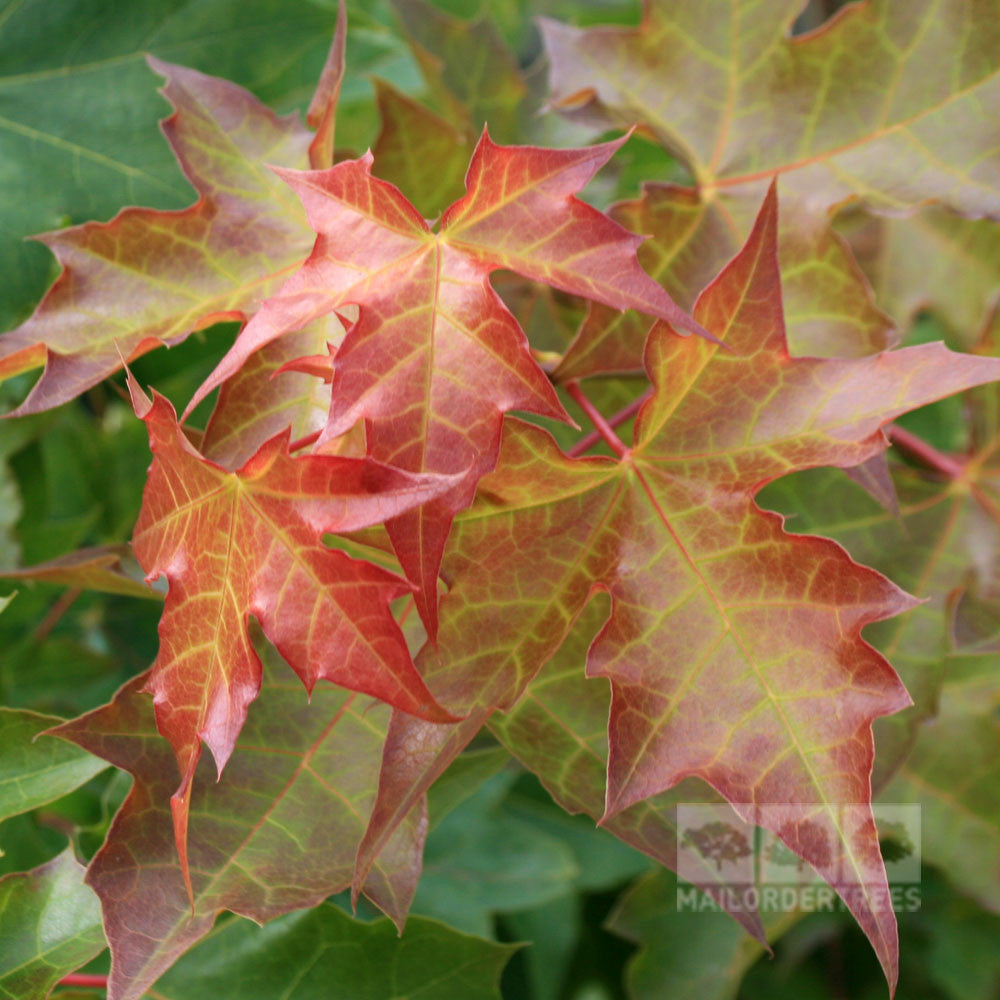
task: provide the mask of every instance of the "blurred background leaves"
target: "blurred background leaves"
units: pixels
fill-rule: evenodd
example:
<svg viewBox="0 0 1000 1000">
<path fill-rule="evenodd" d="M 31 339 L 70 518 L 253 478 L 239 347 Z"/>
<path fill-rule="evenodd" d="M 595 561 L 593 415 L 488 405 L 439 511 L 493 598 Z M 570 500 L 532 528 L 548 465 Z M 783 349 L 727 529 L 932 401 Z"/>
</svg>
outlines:
<svg viewBox="0 0 1000 1000">
<path fill-rule="evenodd" d="M 567 815 L 506 751 L 484 737 L 432 790 L 424 873 L 406 936 L 399 940 L 386 922 L 353 922 L 334 903 L 284 917 L 264 927 L 227 917 L 156 986 L 160 997 L 216 996 L 242 978 L 260 994 L 289 995 L 289 968 L 302 969 L 294 997 L 326 996 L 341 976 L 353 984 L 346 996 L 380 998 L 441 976 L 435 997 L 497 997 L 521 1000 L 724 1000 L 841 1000 L 884 996 L 885 987 L 871 950 L 847 913 L 781 914 L 768 917 L 776 955 L 771 959 L 724 914 L 676 912 L 676 878 L 583 817 Z M 790 530 L 826 533 L 909 589 L 940 595 L 913 615 L 872 629 L 871 640 L 889 645 L 919 704 L 881 726 L 887 801 L 917 801 L 923 805 L 925 862 L 919 911 L 901 913 L 901 996 L 909 1000 L 995 1000 L 1000 994 L 1000 881 L 1000 786 L 996 672 L 1000 614 L 982 558 L 984 523 L 969 492 L 936 481 L 904 458 L 895 461 L 901 516 L 883 510 L 840 472 L 816 471 L 774 484 L 760 501 L 791 516 Z M 24 320 L 55 275 L 52 256 L 29 235 L 113 214 L 125 205 L 183 208 L 193 197 L 156 125 L 168 110 L 144 53 L 235 80 L 281 113 L 306 109 L 337 19 L 332 0 L 8 0 L 0 15 L 0 330 Z M 348 65 L 336 124 L 339 156 L 377 149 L 376 172 L 403 187 L 430 218 L 459 193 L 469 147 L 487 118 L 496 140 L 564 144 L 592 137 L 582 126 L 541 111 L 546 95 L 545 56 L 531 17 L 542 14 L 578 24 L 637 22 L 637 4 L 623 0 L 436 0 L 349 2 Z M 0 571 L 36 564 L 84 547 L 127 543 L 136 516 L 149 457 L 144 429 L 123 397 L 119 378 L 50 413 L 0 424 Z M 0 726 L 36 731 L 101 704 L 156 656 L 158 602 L 35 581 L 0 581 L 0 599 L 19 591 L 0 616 L 0 705 Z M 907 221 L 881 219 L 851 210 L 836 219 L 885 310 L 909 342 L 946 338 L 955 347 L 994 352 L 1000 265 L 998 225 L 930 209 Z M 92 857 L 131 782 L 123 773 L 27 737 L 0 745 L 0 797 L 12 747 L 29 748 L 53 778 L 40 798 L 0 811 L 0 910 L 6 905 L 0 952 L 13 955 L 9 929 L 38 930 L 15 918 L 26 880 L 80 896 L 77 923 L 58 946 L 78 965 L 100 947 L 77 861 Z M 983 456 L 980 490 L 995 483 L 990 461 L 1000 428 L 995 392 L 982 391 L 915 414 L 906 425 L 944 451 Z M 188 399 L 236 332 L 223 325 L 136 361 L 136 377 L 176 400 Z M 600 206 L 638 195 L 642 181 L 683 182 L 685 169 L 650 140 L 635 135 L 586 194 Z M 584 313 L 578 304 L 513 279 L 497 282 L 539 350 L 563 351 Z M 610 412 L 634 398 L 643 385 L 612 382 L 591 394 Z M 810 2 L 798 29 L 814 29 L 840 4 Z M 45 995 L 47 979 L 11 986 L 0 963 L 0 985 L 16 996 Z M 28 388 L 28 376 L 0 386 L 0 410 L 7 411 Z M 106 972 L 106 954 L 87 967 Z"/>
</svg>

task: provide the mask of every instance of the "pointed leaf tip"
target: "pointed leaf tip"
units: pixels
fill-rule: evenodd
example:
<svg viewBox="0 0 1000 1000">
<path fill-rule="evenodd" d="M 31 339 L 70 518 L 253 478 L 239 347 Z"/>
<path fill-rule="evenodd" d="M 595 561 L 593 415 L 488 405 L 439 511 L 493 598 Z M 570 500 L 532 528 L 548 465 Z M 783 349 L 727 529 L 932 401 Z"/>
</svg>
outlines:
<svg viewBox="0 0 1000 1000">
<path fill-rule="evenodd" d="M 122 363 L 126 376 L 127 385 L 134 412 L 139 419 L 144 420 L 149 413 L 153 406 L 153 401 L 142 388 L 128 367 L 123 357 Z"/>
<path fill-rule="evenodd" d="M 346 66 L 346 43 L 347 21 L 345 0 L 339 0 L 336 26 L 333 40 L 316 90 L 308 108 L 306 118 L 307 123 L 317 133 L 309 146 L 309 165 L 314 169 L 328 168 L 334 164 L 335 144 L 335 120 L 341 86 Z"/>
</svg>

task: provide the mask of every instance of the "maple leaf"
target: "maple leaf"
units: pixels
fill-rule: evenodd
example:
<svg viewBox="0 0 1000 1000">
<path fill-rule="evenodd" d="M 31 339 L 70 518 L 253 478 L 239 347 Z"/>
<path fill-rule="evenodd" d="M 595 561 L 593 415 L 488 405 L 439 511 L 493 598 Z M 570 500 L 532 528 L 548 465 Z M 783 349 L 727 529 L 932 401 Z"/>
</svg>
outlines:
<svg viewBox="0 0 1000 1000">
<path fill-rule="evenodd" d="M 404 191 L 415 207 L 427 218 L 436 217 L 444 207 L 458 199 L 464 191 L 463 178 L 474 147 L 475 135 L 470 137 L 444 119 L 383 81 L 375 80 L 376 99 L 382 127 L 373 149 L 373 169 L 378 176 Z"/>
<path fill-rule="evenodd" d="M 193 331 L 227 319 L 245 319 L 308 254 L 313 238 L 297 200 L 264 164 L 270 162 L 306 167 L 312 134 L 293 116 L 280 118 L 237 85 L 152 58 L 149 65 L 168 80 L 162 92 L 176 110 L 161 126 L 185 174 L 198 193 L 198 201 L 179 212 L 127 207 L 108 223 L 92 222 L 39 237 L 53 252 L 64 270 L 27 322 L 0 337 L 0 380 L 45 365 L 43 373 L 14 414 L 33 413 L 62 404 L 121 368 L 121 356 L 131 360 L 163 344 L 177 344 Z"/>
<path fill-rule="evenodd" d="M 478 478 L 494 466 L 503 412 L 518 408 L 562 419 L 565 414 L 546 376 L 531 357 L 522 331 L 489 284 L 489 273 L 500 267 L 619 308 L 633 307 L 703 333 L 640 268 L 634 254 L 640 240 L 574 196 L 621 145 L 621 140 L 575 151 L 496 146 L 484 131 L 468 169 L 466 195 L 446 211 L 435 234 L 397 188 L 372 176 L 372 155 L 319 172 L 278 171 L 301 196 L 318 239 L 309 261 L 261 309 L 190 403 L 189 409 L 240 369 L 257 349 L 325 315 L 355 305 L 361 310 L 334 359 L 333 400 L 325 437 L 340 435 L 362 418 L 373 427 L 369 448 L 374 458 L 413 472 L 466 473 L 462 486 L 447 497 L 389 522 L 388 529 L 404 572 L 419 588 L 418 607 L 432 637 L 436 631 L 437 570 L 453 514 L 470 503 Z"/>
<path fill-rule="evenodd" d="M 319 83 L 308 108 L 306 118 L 307 123 L 316 133 L 309 147 L 309 163 L 312 168 L 319 169 L 331 166 L 334 161 L 334 150 L 336 111 L 342 82 L 346 67 L 346 0 L 339 0 L 337 20 L 332 44 L 322 71 Z"/>
<path fill-rule="evenodd" d="M 658 869 L 646 874 L 623 891 L 602 926 L 637 949 L 625 968 L 624 981 L 629 1000 L 658 1000 L 676 994 L 682 996 L 688 982 L 697 982 L 694 995 L 704 1000 L 720 1000 L 737 995 L 745 975 L 762 956 L 762 947 L 741 933 L 736 925 L 717 914 L 700 911 L 696 920 L 682 904 L 684 886 L 668 870 Z M 793 915 L 772 910 L 767 912 L 765 923 L 772 940 L 796 926 Z M 683 941 L 683 947 L 663 947 L 664 941 Z M 691 974 L 694 963 L 699 972 Z"/>
<path fill-rule="evenodd" d="M 292 910 L 315 905 L 349 884 L 356 850 L 373 795 L 389 708 L 380 702 L 329 686 L 318 687 L 309 704 L 288 681 L 287 668 L 265 650 L 264 682 L 225 774 L 216 783 L 207 759 L 201 763 L 191 808 L 190 899 L 174 843 L 170 802 L 177 775 L 172 753 L 158 732 L 150 700 L 143 690 L 148 674 L 132 680 L 117 693 L 111 703 L 57 728 L 54 732 L 134 775 L 135 782 L 88 871 L 87 882 L 100 897 L 112 960 L 109 994 L 111 1000 L 137 999 L 185 951 L 210 931 L 220 910 L 230 910 L 261 923 Z M 416 887 L 427 820 L 420 809 L 400 831 L 365 887 L 365 894 L 401 926 Z"/>
<path fill-rule="evenodd" d="M 837 357 L 865 356 L 895 344 L 892 319 L 877 306 L 861 272 L 839 235 L 828 230 L 813 235 L 794 223 L 778 234 L 787 332 L 792 354 Z M 738 250 L 752 220 L 745 206 L 742 212 L 729 209 L 720 198 L 707 202 L 699 191 L 679 186 L 646 182 L 640 198 L 615 204 L 608 213 L 625 227 L 650 237 L 638 250 L 641 264 L 679 303 L 689 308 L 720 267 Z M 650 322 L 634 312 L 621 313 L 593 304 L 553 375 L 559 382 L 605 372 L 629 372 L 640 368 Z"/>
<path fill-rule="evenodd" d="M 95 758 L 46 735 L 45 731 L 62 720 L 55 717 L 22 710 L 0 707 L 0 821 L 47 804 L 68 794 L 105 769 L 105 765 Z M 9 844 L 13 835 L 8 832 L 3 838 Z"/>
<path fill-rule="evenodd" d="M 435 103 L 473 139 L 481 127 L 488 123 L 493 133 L 503 141 L 518 134 L 517 113 L 527 94 L 527 86 L 514 54 L 510 51 L 492 23 L 482 14 L 470 20 L 458 18 L 423 0 L 392 0 L 392 6 L 400 21 Z"/>
<path fill-rule="evenodd" d="M 879 0 L 847 5 L 822 28 L 798 38 L 788 30 L 803 6 L 795 0 L 742 0 L 708 11 L 659 0 L 646 0 L 641 26 L 578 28 L 543 19 L 540 24 L 551 66 L 552 105 L 608 127 L 636 123 L 680 159 L 693 176 L 694 189 L 656 186 L 647 190 L 644 212 L 658 214 L 667 239 L 659 244 L 665 272 L 708 259 L 718 266 L 747 231 L 764 188 L 772 176 L 781 174 L 786 223 L 782 232 L 782 259 L 797 273 L 789 285 L 806 325 L 818 328 L 802 347 L 810 352 L 821 329 L 833 334 L 829 344 L 877 345 L 886 330 L 849 253 L 829 227 L 829 215 L 845 201 L 861 199 L 868 208 L 896 214 L 931 200 L 977 218 L 1000 211 L 1000 171 L 996 126 L 983 113 L 1000 99 L 1000 39 L 995 18 L 984 21 L 960 0 Z M 561 375 L 567 378 L 621 365 L 625 336 L 633 364 L 640 358 L 643 334 L 603 314 L 585 328 Z M 664 272 L 655 276 L 670 287 Z"/>
<path fill-rule="evenodd" d="M 237 468 L 245 462 L 268 440 L 287 429 L 293 442 L 317 436 L 328 420 L 331 395 L 329 382 L 318 379 L 315 371 L 304 372 L 297 362 L 304 357 L 324 353 L 341 342 L 344 330 L 336 317 L 328 317 L 268 345 L 250 357 L 240 370 L 222 386 L 199 447 L 204 456 L 229 468 Z"/>
<path fill-rule="evenodd" d="M 147 686 L 154 697 L 158 726 L 175 750 L 182 779 L 173 801 L 180 862 L 186 868 L 186 834 L 191 785 L 204 740 L 221 774 L 260 684 L 261 667 L 246 630 L 251 613 L 311 692 L 320 678 L 375 696 L 401 708 L 432 719 L 450 718 L 433 700 L 414 667 L 403 636 L 387 604 L 410 590 L 398 576 L 321 544 L 322 533 L 358 529 L 384 520 L 454 487 L 453 478 L 414 476 L 367 459 L 314 455 L 290 457 L 287 430 L 266 443 L 235 473 L 204 459 L 187 440 L 167 399 L 156 394 L 151 401 L 128 375 L 135 410 L 146 423 L 154 456 L 133 541 L 134 553 L 150 579 L 164 575 L 170 585 L 160 625 L 160 649 Z"/>
<path fill-rule="evenodd" d="M 454 712 L 487 716 L 492 707 L 509 708 L 565 637 L 596 586 L 610 592 L 613 612 L 589 651 L 587 674 L 612 681 L 605 820 L 690 776 L 700 776 L 732 802 L 742 817 L 769 827 L 841 892 L 869 936 L 892 984 L 896 967 L 895 921 L 872 888 L 886 883 L 870 808 L 863 804 L 849 832 L 840 820 L 839 805 L 869 802 L 873 719 L 906 707 L 910 698 L 890 665 L 859 636 L 863 626 L 910 608 L 914 601 L 875 571 L 859 566 L 832 540 L 786 534 L 780 517 L 759 509 L 752 498 L 764 483 L 797 469 L 819 465 L 855 466 L 885 448 L 881 426 L 905 410 L 1000 375 L 1000 360 L 953 354 L 937 343 L 860 359 L 791 358 L 785 340 L 776 249 L 777 213 L 773 188 L 743 249 L 701 296 L 694 315 L 730 349 L 654 326 L 646 353 L 655 392 L 640 412 L 634 449 L 619 446 L 620 461 L 567 459 L 545 432 L 508 417 L 497 471 L 482 482 L 479 501 L 458 523 L 441 572 L 447 584 L 437 647 L 426 645 L 416 662 L 435 698 Z M 836 849 L 819 852 L 823 838 Z"/>
<path fill-rule="evenodd" d="M 584 610 L 581 621 L 508 712 L 475 711 L 454 725 L 432 724 L 394 710 L 387 731 L 378 792 L 364 837 L 358 851 L 352 892 L 357 897 L 382 849 L 399 825 L 421 808 L 425 794 L 485 724 L 512 754 L 537 775 L 558 804 L 571 813 L 585 813 L 597 821 L 604 814 L 609 694 L 606 685 L 587 682 L 582 669 L 591 634 L 601 622 L 599 601 Z M 603 826 L 624 842 L 671 868 L 676 868 L 678 843 L 675 809 L 678 802 L 723 801 L 713 790 L 689 780 L 669 791 L 633 805 L 605 822 Z M 695 884 L 725 908 L 727 881 L 718 877 L 713 866 L 704 866 Z M 730 911 L 747 932 L 767 946 L 759 915 L 746 906 Z"/>
<path fill-rule="evenodd" d="M 971 348 L 993 329 L 994 340 L 1000 337 L 1000 315 L 996 312 L 1000 296 L 1000 232 L 995 221 L 987 219 L 968 219 L 939 206 L 927 206 L 908 218 L 873 218 L 857 212 L 845 214 L 836 221 L 851 244 L 854 253 L 873 286 L 880 303 L 902 327 L 910 324 L 921 310 L 931 309 L 963 347 Z"/>
<path fill-rule="evenodd" d="M 898 513 L 880 507 L 833 470 L 813 470 L 769 486 L 764 504 L 792 518 L 797 530 L 825 535 L 843 544 L 854 557 L 888 575 L 923 602 L 906 616 L 873 625 L 865 635 L 891 662 L 902 678 L 915 704 L 905 711 L 878 721 L 875 731 L 879 752 L 873 781 L 880 789 L 909 753 L 922 720 L 934 714 L 943 677 L 942 660 L 947 644 L 946 607 L 949 595 L 966 583 L 968 562 L 954 558 L 954 551 L 994 549 L 993 532 L 984 531 L 991 517 L 976 498 L 979 489 L 928 476 L 916 469 L 893 463 L 893 477 L 899 497 Z"/>
<path fill-rule="evenodd" d="M 873 777 L 874 788 L 881 789 L 910 754 L 924 721 L 936 716 L 941 689 L 948 675 L 944 662 L 950 639 L 950 609 L 957 595 L 971 587 L 989 594 L 997 588 L 1000 572 L 1000 411 L 996 386 L 987 386 L 966 394 L 962 404 L 971 418 L 967 454 L 953 455 L 941 452 L 897 426 L 892 429 L 892 475 L 900 502 L 896 510 L 878 509 L 833 470 L 810 470 L 771 485 L 765 494 L 767 505 L 789 516 L 800 530 L 826 535 L 844 544 L 855 557 L 890 576 L 923 602 L 911 614 L 873 626 L 867 637 L 896 667 L 916 703 L 912 708 L 877 723 L 875 732 L 879 753 Z M 993 355 L 996 345 L 989 334 L 977 344 L 977 351 Z M 919 463 L 903 464 L 903 455 Z"/>
<path fill-rule="evenodd" d="M 354 919 L 333 903 L 323 903 L 311 910 L 279 918 L 264 931 L 245 920 L 228 921 L 155 984 L 155 995 L 162 1000 L 187 1000 L 203 996 L 210 987 L 205 970 L 211 969 L 211 984 L 222 984 L 236 995 L 250 995 L 259 1000 L 375 1000 L 391 998 L 431 997 L 435 1000 L 501 1000 L 500 979 L 504 966 L 522 945 L 502 943 L 462 933 L 434 919 L 412 917 L 402 938 L 389 920 L 367 921 Z"/>
<path fill-rule="evenodd" d="M 508 711 L 492 713 L 488 722 L 490 731 L 515 756 L 536 775 L 558 804 L 571 813 L 584 813 L 597 821 L 604 814 L 608 748 L 607 723 L 611 697 L 606 684 L 586 679 L 583 670 L 590 638 L 608 616 L 603 601 L 593 601 L 586 607 L 572 632 Z M 678 855 L 677 804 L 703 802 L 722 803 L 722 797 L 696 779 L 688 779 L 671 789 L 629 807 L 602 824 L 615 836 L 675 871 Z M 719 878 L 714 865 L 700 865 L 700 856 L 687 858 L 686 876 L 725 909 L 730 906 L 726 878 Z M 743 928 L 766 947 L 766 936 L 758 912 L 742 906 L 728 911 Z M 701 878 L 695 879 L 695 863 L 701 866 Z"/>
</svg>

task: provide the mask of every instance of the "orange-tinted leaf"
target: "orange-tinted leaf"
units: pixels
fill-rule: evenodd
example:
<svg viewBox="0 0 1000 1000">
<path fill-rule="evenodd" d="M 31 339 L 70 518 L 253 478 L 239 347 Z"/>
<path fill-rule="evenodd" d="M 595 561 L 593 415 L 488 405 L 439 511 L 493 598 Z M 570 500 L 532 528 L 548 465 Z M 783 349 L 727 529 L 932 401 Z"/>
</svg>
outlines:
<svg viewBox="0 0 1000 1000">
<path fill-rule="evenodd" d="M 32 413 L 62 404 L 120 368 L 122 356 L 130 360 L 164 343 L 175 344 L 192 332 L 222 319 L 246 319 L 308 253 L 313 239 L 298 201 L 264 164 L 307 165 L 311 134 L 295 117 L 279 118 L 238 85 L 150 58 L 150 65 L 168 80 L 163 92 L 176 111 L 162 124 L 166 136 L 199 198 L 190 208 L 174 212 L 128 207 L 108 223 L 89 223 L 42 237 L 64 269 L 34 314 L 22 326 L 0 337 L 0 380 L 44 364 L 46 369 L 16 413 Z"/>
<path fill-rule="evenodd" d="M 328 373 L 324 383 L 316 378 L 321 373 L 316 367 L 300 364 L 303 359 L 325 353 L 324 368 L 330 372 L 329 347 L 338 345 L 344 334 L 337 316 L 329 316 L 264 348 L 252 356 L 235 375 L 224 383 L 200 444 L 200 450 L 206 458 L 232 469 L 241 466 L 268 440 L 287 429 L 293 443 L 320 432 L 327 422 L 331 397 Z"/>
<path fill-rule="evenodd" d="M 541 23 L 551 66 L 552 103 L 568 113 L 585 116 L 605 126 L 637 123 L 683 161 L 694 179 L 688 229 L 679 246 L 663 243 L 663 253 L 722 261 L 725 228 L 738 240 L 748 231 L 754 209 L 770 177 L 780 174 L 785 205 L 781 258 L 797 272 L 789 290 L 800 282 L 813 299 L 796 295 L 795 313 L 812 311 L 818 329 L 831 304 L 836 312 L 831 328 L 838 341 L 849 335 L 851 322 L 865 324 L 858 344 L 875 343 L 886 324 L 871 303 L 848 253 L 829 229 L 829 214 L 845 201 L 860 200 L 877 211 L 897 212 L 933 200 L 972 217 L 1000 212 L 1000 166 L 996 124 L 986 110 L 1000 101 L 1000 21 L 981 16 L 961 0 L 878 0 L 846 6 L 823 27 L 803 37 L 791 37 L 790 27 L 803 5 L 795 0 L 741 0 L 727 4 L 678 5 L 665 0 L 647 0 L 641 27 L 579 29 L 548 20 Z M 601 347 L 616 348 L 605 322 L 576 347 L 588 353 L 587 366 L 568 356 L 566 377 L 603 368 L 594 338 L 600 332 Z"/>
<path fill-rule="evenodd" d="M 406 643 L 388 608 L 389 601 L 409 591 L 403 580 L 373 565 L 322 546 L 322 533 L 362 528 L 404 511 L 454 486 L 447 477 L 419 477 L 364 459 L 314 455 L 289 457 L 287 431 L 265 443 L 236 473 L 204 459 L 188 442 L 168 401 L 158 395 L 150 402 L 130 380 L 135 406 L 147 426 L 154 456 L 133 541 L 134 553 L 150 578 L 165 576 L 169 589 L 160 626 L 160 651 L 147 686 L 154 696 L 158 726 L 175 750 L 183 779 L 174 799 L 178 846 L 184 864 L 186 818 L 194 772 L 204 740 L 221 773 L 260 685 L 260 664 L 246 631 L 251 613 L 310 691 L 320 678 L 372 695 L 427 718 L 445 718 L 414 669 Z"/>
<path fill-rule="evenodd" d="M 201 763 L 191 808 L 190 864 L 192 896 L 189 900 L 173 841 L 170 801 L 177 770 L 168 746 L 157 732 L 150 698 L 142 691 L 145 675 L 127 684 L 108 705 L 58 728 L 57 733 L 135 775 L 135 785 L 113 822 L 107 840 L 90 865 L 87 880 L 100 897 L 113 961 L 109 996 L 117 1000 L 135 999 L 187 949 L 209 932 L 219 911 L 227 909 L 262 922 L 291 910 L 314 905 L 349 884 L 356 850 L 374 792 L 389 707 L 328 685 L 317 688 L 309 704 L 288 681 L 288 670 L 266 658 L 264 684 L 224 776 L 216 783 L 207 759 Z M 416 886 L 427 816 L 418 809 L 374 870 L 364 892 L 401 926 Z"/>
<path fill-rule="evenodd" d="M 299 193 L 319 237 L 310 260 L 263 307 L 194 398 L 193 404 L 238 371 L 256 349 L 327 314 L 353 304 L 361 308 L 334 360 L 333 402 L 326 436 L 340 435 L 362 418 L 372 425 L 370 452 L 374 458 L 414 472 L 467 474 L 461 489 L 415 513 L 394 519 L 387 525 L 407 578 L 419 586 L 418 606 L 432 636 L 435 630 L 437 576 L 441 553 L 454 513 L 469 503 L 478 477 L 493 467 L 503 412 L 515 408 L 559 418 L 564 413 L 547 378 L 532 358 L 521 329 L 489 284 L 489 273 L 500 267 L 619 308 L 635 307 L 698 332 L 698 328 L 641 269 L 634 255 L 640 240 L 574 196 L 621 145 L 618 141 L 576 151 L 496 146 L 484 132 L 467 174 L 467 194 L 444 213 L 440 233 L 434 233 L 397 188 L 371 175 L 371 155 L 320 172 L 280 172 Z"/>
<path fill-rule="evenodd" d="M 888 663 L 859 637 L 862 626 L 909 609 L 914 601 L 879 574 L 858 565 L 831 540 L 786 534 L 780 518 L 759 509 L 752 498 L 762 484 L 800 467 L 858 464 L 886 447 L 880 427 L 906 409 L 1000 375 L 1000 362 L 927 345 L 856 360 L 794 359 L 788 354 L 783 328 L 776 248 L 776 202 L 772 192 L 744 249 L 703 294 L 694 315 L 732 350 L 656 327 L 646 353 L 655 391 L 639 415 L 636 446 L 620 461 L 567 459 L 542 430 L 508 419 L 497 471 L 482 481 L 479 501 L 458 523 L 441 571 L 450 588 L 442 600 L 438 646 L 422 649 L 417 665 L 438 700 L 457 713 L 509 707 L 564 639 L 596 585 L 611 593 L 612 615 L 589 650 L 588 675 L 612 680 L 606 821 L 689 776 L 700 776 L 732 802 L 744 817 L 769 827 L 842 893 L 874 945 L 891 983 L 896 975 L 895 917 L 884 904 L 885 878 L 869 803 L 873 720 L 908 705 L 908 695 Z M 848 830 L 839 809 L 847 804 L 861 806 Z"/>
</svg>

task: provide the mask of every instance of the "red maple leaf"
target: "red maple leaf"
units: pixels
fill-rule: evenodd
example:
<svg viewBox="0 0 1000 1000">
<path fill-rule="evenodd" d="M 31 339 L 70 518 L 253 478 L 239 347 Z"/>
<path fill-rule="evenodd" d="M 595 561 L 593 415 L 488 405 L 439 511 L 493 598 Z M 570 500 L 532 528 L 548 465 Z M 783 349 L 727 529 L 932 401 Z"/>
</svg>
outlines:
<svg viewBox="0 0 1000 1000">
<path fill-rule="evenodd" d="M 645 354 L 655 391 L 640 413 L 634 448 L 613 440 L 620 460 L 566 458 L 542 429 L 508 418 L 497 470 L 481 482 L 479 502 L 457 522 L 441 571 L 447 585 L 438 642 L 422 649 L 416 663 L 438 700 L 465 719 L 453 727 L 433 727 L 397 716 L 390 731 L 373 821 L 359 855 L 359 879 L 383 838 L 495 707 L 509 708 L 568 634 L 596 587 L 611 594 L 612 614 L 588 651 L 587 675 L 608 678 L 612 686 L 605 821 L 694 775 L 708 781 L 747 819 L 771 828 L 845 896 L 893 982 L 897 963 L 895 917 L 884 903 L 885 877 L 870 809 L 873 719 L 906 707 L 909 697 L 891 666 L 859 636 L 864 625 L 909 609 L 914 601 L 878 573 L 857 565 L 834 541 L 786 533 L 781 518 L 757 508 L 753 496 L 765 483 L 794 470 L 819 465 L 853 466 L 886 448 L 882 425 L 906 410 L 998 376 L 999 360 L 955 354 L 934 343 L 862 359 L 791 358 L 785 342 L 776 247 L 777 205 L 773 187 L 745 246 L 701 296 L 694 315 L 730 349 L 656 325 Z M 417 761 L 403 750 L 421 746 Z"/>
<path fill-rule="evenodd" d="M 334 358 L 333 401 L 325 437 L 340 435 L 362 418 L 372 427 L 369 450 L 372 457 L 414 472 L 469 473 L 457 490 L 415 512 L 391 520 L 387 526 L 405 575 L 419 586 L 418 607 L 432 637 L 436 630 L 437 579 L 440 557 L 454 514 L 471 502 L 477 480 L 495 464 L 503 412 L 516 408 L 566 419 L 550 383 L 531 356 L 522 330 L 489 284 L 489 274 L 500 267 L 621 309 L 633 308 L 703 333 L 641 269 L 634 253 L 641 240 L 574 196 L 621 145 L 621 140 L 585 149 L 567 150 L 496 146 L 484 132 L 468 170 L 466 195 L 445 212 L 435 233 L 396 187 L 371 175 L 372 155 L 319 172 L 278 171 L 300 195 L 318 239 L 309 261 L 264 305 L 192 401 L 191 407 L 238 370 L 259 348 L 323 315 L 357 305 L 361 311 Z"/>
<path fill-rule="evenodd" d="M 365 459 L 320 455 L 290 456 L 287 430 L 268 441 L 235 473 L 203 458 L 184 436 L 170 402 L 156 394 L 151 402 L 129 375 L 134 408 L 146 424 L 154 456 L 133 541 L 135 554 L 150 579 L 163 575 L 170 585 L 160 626 L 160 648 L 147 688 L 154 696 L 158 728 L 174 747 L 183 779 L 172 801 L 179 853 L 186 872 L 186 830 L 191 784 L 204 740 L 221 774 L 261 683 L 261 667 L 247 631 L 250 614 L 311 691 L 320 678 L 380 698 L 408 712 L 438 720 L 451 717 L 437 706 L 413 665 L 404 638 L 389 609 L 388 602 L 410 591 L 406 582 L 380 568 L 322 545 L 323 533 L 358 529 L 397 515 L 453 487 L 453 478 L 414 475 Z"/>
</svg>

